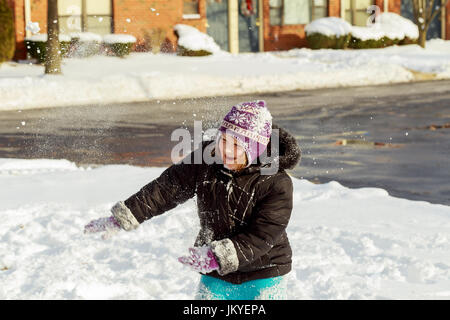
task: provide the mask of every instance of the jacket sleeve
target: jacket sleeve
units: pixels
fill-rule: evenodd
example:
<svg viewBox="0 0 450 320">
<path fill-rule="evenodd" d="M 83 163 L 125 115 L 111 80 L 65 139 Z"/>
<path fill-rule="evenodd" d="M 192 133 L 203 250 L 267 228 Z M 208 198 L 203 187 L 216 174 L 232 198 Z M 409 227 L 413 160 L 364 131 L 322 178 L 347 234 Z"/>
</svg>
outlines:
<svg viewBox="0 0 450 320">
<path fill-rule="evenodd" d="M 284 233 L 290 219 L 293 206 L 293 186 L 291 178 L 286 174 L 283 178 L 274 182 L 268 194 L 255 207 L 252 218 L 248 227 L 242 232 L 230 238 L 225 238 L 211 243 L 212 250 L 216 257 L 220 266 L 218 272 L 221 276 L 236 271 L 246 266 L 267 253 L 277 242 Z"/>
<path fill-rule="evenodd" d="M 179 162 L 170 166 L 162 172 L 160 176 L 141 188 L 138 192 L 134 194 L 124 201 L 119 201 L 112 207 L 111 211 L 113 215 L 122 227 L 124 229 L 128 231 L 136 228 L 143 222 L 153 217 L 161 214 L 192 198 L 195 194 L 197 176 L 199 164 L 194 164 L 193 161 L 189 163 L 183 162 L 189 157 L 193 160 L 194 151 Z"/>
</svg>

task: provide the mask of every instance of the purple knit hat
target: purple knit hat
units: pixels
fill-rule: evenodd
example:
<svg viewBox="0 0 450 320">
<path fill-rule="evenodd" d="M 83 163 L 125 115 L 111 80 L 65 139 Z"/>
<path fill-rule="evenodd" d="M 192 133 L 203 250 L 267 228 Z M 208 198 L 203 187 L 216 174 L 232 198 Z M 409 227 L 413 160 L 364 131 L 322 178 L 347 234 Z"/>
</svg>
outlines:
<svg viewBox="0 0 450 320">
<path fill-rule="evenodd" d="M 266 102 L 262 100 L 258 100 L 254 101 L 240 103 L 232 107 L 232 108 L 224 118 L 218 130 L 217 142 L 220 137 L 222 132 L 231 135 L 237 139 L 238 144 L 243 147 L 247 155 L 248 162 L 246 167 L 249 167 L 256 158 L 262 154 L 268 145 L 272 130 L 272 117 L 266 105 Z"/>
</svg>

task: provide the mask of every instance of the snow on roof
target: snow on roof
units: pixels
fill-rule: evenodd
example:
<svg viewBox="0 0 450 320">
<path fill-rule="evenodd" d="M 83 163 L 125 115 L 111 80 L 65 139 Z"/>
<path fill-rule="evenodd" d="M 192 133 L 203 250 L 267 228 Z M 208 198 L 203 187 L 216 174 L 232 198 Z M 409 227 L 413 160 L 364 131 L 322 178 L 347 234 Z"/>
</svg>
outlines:
<svg viewBox="0 0 450 320">
<path fill-rule="evenodd" d="M 178 44 L 190 50 L 194 50 L 195 51 L 200 50 L 204 50 L 208 51 L 212 53 L 216 53 L 221 51 L 220 47 L 216 44 L 213 38 L 206 34 L 191 26 L 183 24 L 178 24 L 174 26 L 174 29 L 177 33 L 179 37 Z"/>
<path fill-rule="evenodd" d="M 108 44 L 121 43 L 132 43 L 136 42 L 136 38 L 134 36 L 127 34 L 108 34 L 103 36 L 103 42 Z"/>
</svg>

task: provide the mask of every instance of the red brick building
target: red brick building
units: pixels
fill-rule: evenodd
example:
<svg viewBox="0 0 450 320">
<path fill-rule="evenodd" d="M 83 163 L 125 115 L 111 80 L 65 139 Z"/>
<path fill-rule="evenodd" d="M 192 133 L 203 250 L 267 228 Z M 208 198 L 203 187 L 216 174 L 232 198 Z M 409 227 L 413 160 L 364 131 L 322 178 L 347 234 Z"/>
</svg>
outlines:
<svg viewBox="0 0 450 320">
<path fill-rule="evenodd" d="M 223 49 L 235 52 L 285 50 L 306 45 L 304 26 L 314 19 L 326 16 L 342 17 L 353 24 L 363 25 L 368 17 L 365 9 L 370 5 L 376 5 L 383 11 L 389 11 L 408 16 L 412 5 L 406 0 L 58 0 L 58 8 L 61 33 L 84 31 L 102 34 L 113 33 L 124 33 L 133 35 L 138 39 L 137 50 L 142 46 L 145 33 L 155 28 L 163 28 L 166 35 L 165 49 L 170 51 L 176 48 L 176 36 L 173 31 L 173 25 L 180 23 L 191 25 L 212 36 Z M 15 59 L 23 59 L 27 56 L 24 40 L 27 35 L 26 21 L 38 22 L 42 33 L 46 33 L 47 0 L 8 0 L 14 11 L 16 38 L 16 50 Z M 450 2 L 445 11 L 436 23 L 434 36 L 450 39 Z"/>
</svg>

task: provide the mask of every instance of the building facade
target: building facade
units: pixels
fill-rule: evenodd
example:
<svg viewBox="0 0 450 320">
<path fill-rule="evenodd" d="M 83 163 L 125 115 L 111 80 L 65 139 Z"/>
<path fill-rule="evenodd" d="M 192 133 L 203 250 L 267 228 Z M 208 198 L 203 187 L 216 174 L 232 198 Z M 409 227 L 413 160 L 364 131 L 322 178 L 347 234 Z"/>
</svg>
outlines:
<svg viewBox="0 0 450 320">
<path fill-rule="evenodd" d="M 179 23 L 191 25 L 212 36 L 222 49 L 232 52 L 247 52 L 285 50 L 306 46 L 304 27 L 312 20 L 327 16 L 341 17 L 355 25 L 365 25 L 369 16 L 366 12 L 367 6 L 376 5 L 383 11 L 395 12 L 412 19 L 412 0 L 58 0 L 60 33 L 81 32 L 92 32 L 100 34 L 117 33 L 134 35 L 138 40 L 134 49 L 138 51 L 145 47 L 145 35 L 158 28 L 165 34 L 164 51 L 174 51 L 176 47 L 176 37 L 172 27 Z M 16 34 L 16 49 L 15 60 L 26 58 L 24 39 L 31 34 L 26 29 L 26 21 L 38 22 L 42 33 L 46 32 L 47 16 L 47 0 L 8 0 L 13 9 Z M 432 36 L 450 39 L 450 3 L 433 25 L 430 32 Z"/>
</svg>

